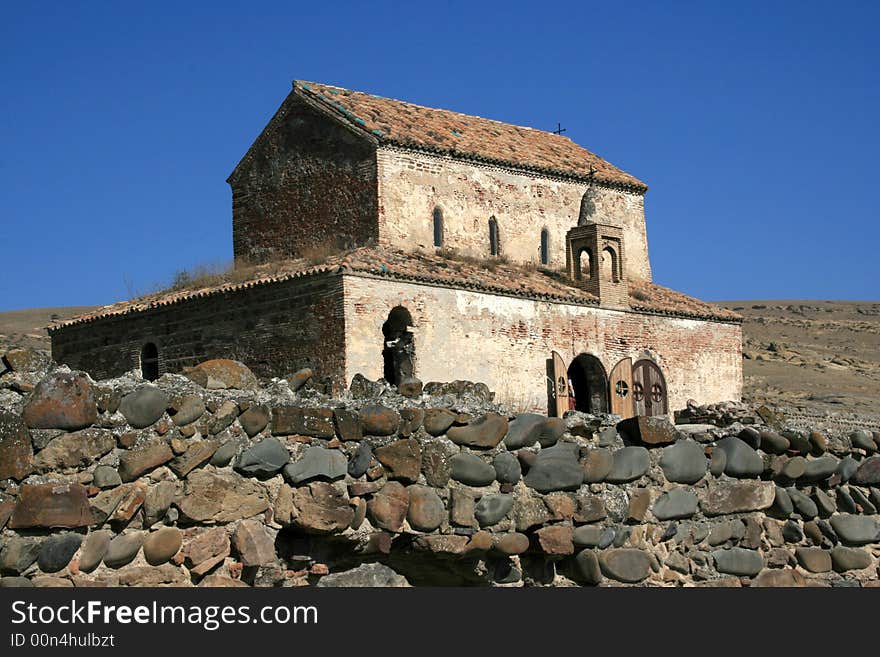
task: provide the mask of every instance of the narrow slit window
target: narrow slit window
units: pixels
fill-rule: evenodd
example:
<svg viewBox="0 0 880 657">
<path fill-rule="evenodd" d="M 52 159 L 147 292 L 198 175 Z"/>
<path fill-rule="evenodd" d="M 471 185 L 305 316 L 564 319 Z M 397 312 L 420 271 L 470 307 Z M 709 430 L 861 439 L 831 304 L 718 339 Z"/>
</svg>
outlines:
<svg viewBox="0 0 880 657">
<path fill-rule="evenodd" d="M 433 212 L 433 231 L 434 247 L 440 247 L 443 245 L 443 217 L 442 212 L 439 208 L 435 208 Z"/>
<path fill-rule="evenodd" d="M 489 231 L 490 253 L 493 257 L 499 255 L 499 242 L 498 225 L 496 220 L 493 216 L 489 221 Z"/>
<path fill-rule="evenodd" d="M 549 265 L 549 231 L 545 228 L 541 230 L 540 241 L 540 259 L 542 265 Z"/>
</svg>

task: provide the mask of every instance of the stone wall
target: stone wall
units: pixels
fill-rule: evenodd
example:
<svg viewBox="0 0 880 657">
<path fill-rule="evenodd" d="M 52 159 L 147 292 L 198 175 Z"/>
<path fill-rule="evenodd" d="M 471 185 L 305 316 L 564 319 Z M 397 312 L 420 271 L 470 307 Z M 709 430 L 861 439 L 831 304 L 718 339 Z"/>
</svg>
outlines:
<svg viewBox="0 0 880 657">
<path fill-rule="evenodd" d="M 444 157 L 380 147 L 377 153 L 379 196 L 379 242 L 403 249 L 433 249 L 433 211 L 436 206 L 443 211 L 444 245 L 474 257 L 488 257 L 490 253 L 488 221 L 494 215 L 499 227 L 500 254 L 513 261 L 540 263 L 540 238 L 542 227 L 549 230 L 549 267 L 565 269 L 565 238 L 567 230 L 578 224 L 583 199 L 588 187 L 587 183 L 556 179 Z M 626 276 L 647 280 L 651 279 L 646 232 L 643 194 L 593 185 L 588 194 L 588 218 L 623 228 L 627 261 Z"/>
<path fill-rule="evenodd" d="M 237 263 L 253 264 L 292 257 L 306 257 L 376 241 L 377 189 L 374 147 L 367 139 L 342 126 L 292 93 L 229 178 L 233 196 L 233 247 Z"/>
<path fill-rule="evenodd" d="M 741 325 L 735 324 L 668 317 L 531 300 L 403 282 L 345 276 L 345 313 L 351 318 L 346 334 L 346 381 L 359 371 L 372 379 L 382 377 L 381 328 L 391 309 L 401 304 L 413 315 L 417 376 L 423 380 L 447 380 L 453 372 L 462 378 L 486 382 L 506 403 L 516 403 L 520 408 L 547 411 L 546 361 L 555 349 L 568 364 L 582 352 L 598 356 L 608 373 L 621 358 L 652 358 L 666 375 L 670 408 L 683 408 L 689 398 L 704 403 L 740 398 L 742 387 Z"/>
<path fill-rule="evenodd" d="M 130 375 L 100 383 L 67 369 L 4 372 L 0 385 L 0 586 L 306 586 L 375 585 L 618 586 L 877 586 L 880 549 L 880 432 L 864 429 L 840 436 L 794 430 L 766 408 L 755 414 L 737 404 L 690 410 L 679 419 L 718 418 L 724 426 L 667 423 L 656 419 L 616 423 L 616 417 L 569 413 L 564 419 L 512 413 L 491 403 L 487 386 L 463 382 L 409 387 L 405 398 L 389 387 L 357 376 L 349 392 L 335 399 L 323 396 L 302 377 L 257 388 L 243 365 L 230 363 L 207 378 L 212 390 L 179 375 L 165 375 L 153 386 Z"/>
<path fill-rule="evenodd" d="M 140 353 L 146 342 L 155 344 L 159 352 L 160 372 L 177 372 L 209 358 L 232 358 L 245 362 L 262 377 L 283 374 L 308 366 L 324 374 L 339 374 L 343 369 L 345 320 L 342 311 L 342 281 L 337 274 L 322 274 L 189 299 L 185 302 L 56 329 L 51 332 L 53 357 L 57 361 L 88 372 L 98 378 L 116 376 L 140 365 Z"/>
</svg>

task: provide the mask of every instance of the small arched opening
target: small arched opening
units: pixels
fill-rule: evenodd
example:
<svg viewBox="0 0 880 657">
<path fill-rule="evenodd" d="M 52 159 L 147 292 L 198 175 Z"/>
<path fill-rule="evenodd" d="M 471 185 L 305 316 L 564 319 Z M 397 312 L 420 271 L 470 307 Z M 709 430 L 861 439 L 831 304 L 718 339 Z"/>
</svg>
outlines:
<svg viewBox="0 0 880 657">
<path fill-rule="evenodd" d="M 616 252 L 612 247 L 608 246 L 603 249 L 602 256 L 602 276 L 603 280 L 615 282 L 619 282 L 618 261 Z"/>
<path fill-rule="evenodd" d="M 543 228 L 540 237 L 540 261 L 542 265 L 549 265 L 549 232 L 547 228 Z"/>
<path fill-rule="evenodd" d="M 403 380 L 414 376 L 415 360 L 414 334 L 408 329 L 414 325 L 411 315 L 405 307 L 397 306 L 391 310 L 382 328 L 383 334 L 383 367 L 385 380 L 397 387 Z"/>
<path fill-rule="evenodd" d="M 142 347 L 140 355 L 140 363 L 142 376 L 143 380 L 154 381 L 159 378 L 159 356 L 157 347 L 154 343 L 149 342 Z"/>
<path fill-rule="evenodd" d="M 433 211 L 433 239 L 435 247 L 442 247 L 443 243 L 444 230 L 443 221 L 443 216 L 442 211 L 439 207 L 435 207 Z"/>
<path fill-rule="evenodd" d="M 497 220 L 493 217 L 488 221 L 489 230 L 490 255 L 495 256 L 499 256 L 499 233 Z"/>
<path fill-rule="evenodd" d="M 572 361 L 568 369 L 569 387 L 569 394 L 574 397 L 574 408 L 579 411 L 590 413 L 608 413 L 608 384 L 605 369 L 600 360 L 592 354 L 582 353 Z"/>
<path fill-rule="evenodd" d="M 580 250 L 575 263 L 576 267 L 575 275 L 577 280 L 590 280 L 592 277 L 592 258 L 590 250 L 587 247 Z"/>
</svg>

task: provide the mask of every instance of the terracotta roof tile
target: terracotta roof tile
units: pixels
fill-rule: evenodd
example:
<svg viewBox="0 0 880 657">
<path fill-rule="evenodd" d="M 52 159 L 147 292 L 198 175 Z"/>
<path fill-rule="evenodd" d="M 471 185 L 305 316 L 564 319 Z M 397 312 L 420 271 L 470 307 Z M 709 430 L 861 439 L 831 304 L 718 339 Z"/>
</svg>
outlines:
<svg viewBox="0 0 880 657">
<path fill-rule="evenodd" d="M 314 82 L 294 81 L 294 90 L 336 112 L 343 120 L 375 137 L 379 142 L 501 164 L 559 175 L 583 178 L 593 175 L 595 180 L 641 191 L 648 189 L 644 183 L 563 136 L 533 128 L 519 126 L 442 109 L 436 109 Z"/>
<path fill-rule="evenodd" d="M 192 299 L 269 284 L 326 272 L 346 272 L 356 275 L 364 275 L 534 299 L 582 305 L 598 305 L 598 300 L 586 291 L 571 285 L 571 281 L 561 273 L 538 268 L 527 267 L 499 260 L 480 261 L 441 253 L 411 253 L 379 247 L 364 247 L 332 256 L 319 265 L 300 260 L 281 261 L 234 272 L 230 281 L 204 286 L 159 293 L 102 307 L 92 312 L 50 325 L 50 330 L 81 323 L 173 305 Z M 630 305 L 633 310 L 647 313 L 727 321 L 742 321 L 737 314 L 652 283 L 635 281 L 629 283 Z"/>
</svg>

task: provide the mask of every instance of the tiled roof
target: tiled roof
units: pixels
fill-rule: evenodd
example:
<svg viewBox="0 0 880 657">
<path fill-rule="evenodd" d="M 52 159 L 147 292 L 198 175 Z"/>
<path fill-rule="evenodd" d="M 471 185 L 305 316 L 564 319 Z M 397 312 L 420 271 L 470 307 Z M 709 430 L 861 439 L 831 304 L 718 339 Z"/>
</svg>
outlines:
<svg viewBox="0 0 880 657">
<path fill-rule="evenodd" d="M 440 253 L 412 253 L 377 247 L 363 247 L 347 252 L 331 256 L 319 265 L 300 260 L 276 262 L 232 273 L 229 281 L 155 294 L 98 308 L 92 312 L 50 325 L 50 331 L 67 326 L 174 305 L 189 300 L 327 272 L 358 274 L 532 299 L 584 305 L 598 305 L 598 300 L 586 291 L 572 285 L 564 275 L 540 268 L 528 267 L 498 260 L 481 261 Z M 738 322 L 742 319 L 735 313 L 649 282 L 634 281 L 629 283 L 630 305 L 633 310 L 655 314 Z"/>
<path fill-rule="evenodd" d="M 594 180 L 640 191 L 648 189 L 644 183 L 564 136 L 533 128 L 517 126 L 485 118 L 458 113 L 449 110 L 429 108 L 406 102 L 314 82 L 294 81 L 294 90 L 328 108 L 349 124 L 368 133 L 382 143 L 500 164 L 557 175 L 581 178 L 593 176 Z"/>
</svg>

